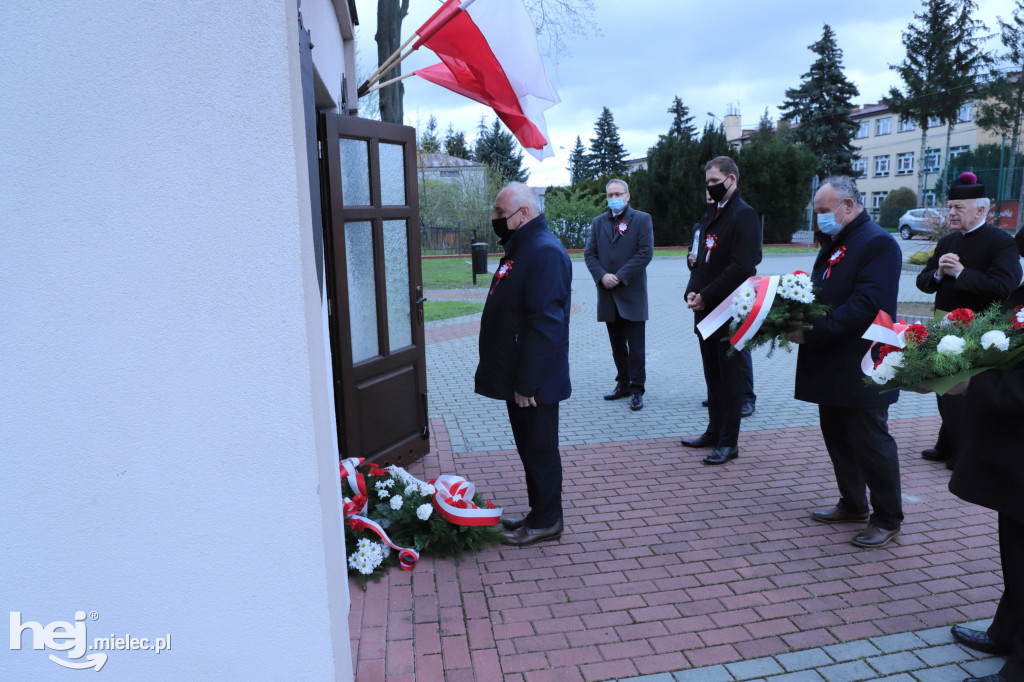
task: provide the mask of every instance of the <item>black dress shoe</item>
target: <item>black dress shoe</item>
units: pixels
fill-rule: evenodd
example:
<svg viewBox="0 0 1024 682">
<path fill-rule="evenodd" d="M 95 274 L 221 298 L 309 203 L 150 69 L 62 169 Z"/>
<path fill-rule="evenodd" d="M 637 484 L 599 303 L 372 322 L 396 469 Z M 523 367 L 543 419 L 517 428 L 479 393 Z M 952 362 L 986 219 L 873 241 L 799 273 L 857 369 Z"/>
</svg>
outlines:
<svg viewBox="0 0 1024 682">
<path fill-rule="evenodd" d="M 864 548 L 880 548 L 886 545 L 900 533 L 900 529 L 886 530 L 873 525 L 868 525 L 863 531 L 853 538 L 852 544 Z"/>
<path fill-rule="evenodd" d="M 950 454 L 946 452 L 941 452 L 932 447 L 921 451 L 921 457 L 926 460 L 931 461 L 945 461 L 950 459 Z"/>
<path fill-rule="evenodd" d="M 501 525 L 508 530 L 515 530 L 523 526 L 526 520 L 526 516 L 519 517 L 501 517 Z"/>
<path fill-rule="evenodd" d="M 702 407 L 708 407 L 709 405 L 709 401 L 706 399 L 702 401 Z"/>
<path fill-rule="evenodd" d="M 965 678 L 963 682 L 1010 682 L 1002 675 L 997 673 L 983 677 L 973 677 Z"/>
<path fill-rule="evenodd" d="M 704 464 L 711 465 L 719 465 L 724 464 L 730 460 L 738 457 L 738 447 L 734 446 L 721 446 L 716 448 L 713 452 L 702 460 Z"/>
<path fill-rule="evenodd" d="M 561 535 L 564 527 L 562 519 L 559 519 L 553 526 L 546 528 L 531 528 L 525 525 L 521 526 L 515 530 L 509 531 L 502 534 L 502 543 L 515 546 L 528 546 L 543 541 L 555 539 Z"/>
<path fill-rule="evenodd" d="M 811 515 L 814 520 L 825 523 L 864 522 L 869 519 L 869 513 L 854 513 L 845 511 L 836 506 L 830 509 L 813 511 Z"/>
<path fill-rule="evenodd" d="M 752 415 L 755 411 L 755 407 L 753 403 L 744 403 L 741 408 L 741 417 L 747 417 Z"/>
<path fill-rule="evenodd" d="M 644 407 L 642 394 L 638 393 L 634 393 L 632 396 L 630 407 L 631 410 L 636 411 L 640 410 Z"/>
<path fill-rule="evenodd" d="M 717 444 L 717 438 L 705 433 L 695 439 L 689 439 L 691 440 L 684 439 L 680 441 L 683 446 L 694 448 L 702 448 Z"/>
<path fill-rule="evenodd" d="M 969 648 L 985 653 L 999 655 L 1008 655 L 1011 648 L 1002 646 L 991 640 L 986 631 L 976 630 L 960 625 L 954 625 L 951 629 L 951 633 L 957 642 Z"/>
<path fill-rule="evenodd" d="M 613 392 L 610 393 L 603 396 L 604 400 L 615 400 L 630 396 L 630 392 L 628 386 L 622 385 L 616 387 Z"/>
</svg>

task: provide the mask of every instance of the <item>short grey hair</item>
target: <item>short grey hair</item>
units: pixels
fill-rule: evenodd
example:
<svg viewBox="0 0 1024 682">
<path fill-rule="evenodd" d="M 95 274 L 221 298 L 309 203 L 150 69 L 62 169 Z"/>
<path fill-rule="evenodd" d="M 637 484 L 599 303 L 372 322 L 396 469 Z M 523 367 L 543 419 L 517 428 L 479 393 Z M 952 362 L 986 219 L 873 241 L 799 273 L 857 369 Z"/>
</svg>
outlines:
<svg viewBox="0 0 1024 682">
<path fill-rule="evenodd" d="M 859 208 L 864 208 L 863 198 L 853 178 L 846 176 L 831 176 L 826 178 L 821 182 L 821 186 L 829 185 L 834 189 L 839 198 L 840 202 L 848 198 L 852 200 L 855 206 Z"/>
<path fill-rule="evenodd" d="M 627 182 L 621 179 L 615 178 L 609 181 L 606 185 L 606 193 L 611 184 L 617 183 L 622 185 L 624 189 L 624 193 L 629 193 L 629 188 Z"/>
<path fill-rule="evenodd" d="M 985 209 L 986 217 L 987 219 L 987 214 L 991 206 L 991 200 L 985 196 L 981 198 L 976 198 L 974 203 L 975 208 L 982 207 Z"/>
<path fill-rule="evenodd" d="M 516 206 L 527 206 L 534 216 L 540 215 L 541 211 L 539 202 L 536 194 L 533 189 L 524 183 L 518 182 L 510 182 L 504 187 L 502 191 L 507 190 L 511 198 Z"/>
</svg>

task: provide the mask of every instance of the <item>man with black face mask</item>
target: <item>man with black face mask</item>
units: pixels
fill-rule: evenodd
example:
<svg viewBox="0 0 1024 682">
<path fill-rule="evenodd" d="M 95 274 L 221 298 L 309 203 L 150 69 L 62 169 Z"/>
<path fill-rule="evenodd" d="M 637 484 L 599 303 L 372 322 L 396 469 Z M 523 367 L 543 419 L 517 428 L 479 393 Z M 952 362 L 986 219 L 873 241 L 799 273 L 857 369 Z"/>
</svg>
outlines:
<svg viewBox="0 0 1024 682">
<path fill-rule="evenodd" d="M 739 168 L 730 157 L 721 156 L 711 160 L 705 165 L 706 190 L 713 202 L 699 223 L 700 236 L 695 262 L 686 290 L 687 307 L 695 312 L 695 325 L 701 321 L 733 291 L 754 274 L 761 255 L 760 222 L 755 211 L 739 197 L 738 186 Z M 714 447 L 714 451 L 702 460 L 707 465 L 721 465 L 738 456 L 738 438 L 744 389 L 740 354 L 728 354 L 730 336 L 727 324 L 703 340 L 698 336 L 708 398 L 709 424 L 704 433 L 697 438 L 681 441 L 684 446 L 693 448 Z"/>
<path fill-rule="evenodd" d="M 524 546 L 559 537 L 563 531 L 561 496 L 562 471 L 558 442 L 559 402 L 569 398 L 571 391 L 568 362 L 571 271 L 569 256 L 559 240 L 549 231 L 533 190 L 523 183 L 511 183 L 500 192 L 494 202 L 492 225 L 506 251 L 492 280 L 480 323 L 479 362 L 475 377 L 475 391 L 483 396 L 505 401 L 516 447 L 523 463 L 530 512 L 521 518 L 503 518 L 505 544 Z"/>
</svg>

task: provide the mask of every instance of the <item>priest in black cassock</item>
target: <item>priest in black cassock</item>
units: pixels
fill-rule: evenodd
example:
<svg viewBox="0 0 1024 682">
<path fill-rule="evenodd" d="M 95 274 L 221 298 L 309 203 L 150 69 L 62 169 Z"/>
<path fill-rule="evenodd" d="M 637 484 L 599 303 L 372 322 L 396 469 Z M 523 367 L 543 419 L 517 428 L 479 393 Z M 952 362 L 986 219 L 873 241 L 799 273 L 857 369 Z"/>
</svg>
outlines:
<svg viewBox="0 0 1024 682">
<path fill-rule="evenodd" d="M 948 199 L 950 233 L 939 240 L 934 252 L 915 282 L 921 291 L 935 294 L 935 310 L 949 312 L 958 308 L 968 308 L 978 314 L 994 302 L 1002 303 L 1020 283 L 1022 271 L 1014 239 L 1010 235 L 986 222 L 990 201 L 985 195 L 985 188 L 973 173 L 965 172 L 960 175 L 950 188 Z M 934 461 L 946 461 L 948 468 L 953 469 L 952 460 L 961 443 L 965 405 L 963 396 L 947 395 L 936 397 L 942 422 L 935 448 L 923 450 L 922 457 Z"/>
</svg>

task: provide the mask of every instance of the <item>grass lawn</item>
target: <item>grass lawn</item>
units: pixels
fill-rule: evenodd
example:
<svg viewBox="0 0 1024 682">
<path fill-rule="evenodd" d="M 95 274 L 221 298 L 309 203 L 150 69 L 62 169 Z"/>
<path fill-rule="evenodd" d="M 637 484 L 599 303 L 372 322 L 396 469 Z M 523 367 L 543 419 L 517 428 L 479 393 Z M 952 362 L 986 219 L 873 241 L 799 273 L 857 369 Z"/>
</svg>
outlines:
<svg viewBox="0 0 1024 682">
<path fill-rule="evenodd" d="M 474 314 L 481 312 L 484 306 L 480 303 L 461 301 L 435 301 L 427 300 L 424 304 L 424 317 L 426 322 L 430 322 L 440 320 Z M 481 279 L 478 275 L 478 281 Z"/>
<path fill-rule="evenodd" d="M 421 259 L 423 285 L 425 289 L 450 289 L 473 288 L 472 272 L 468 257 L 453 257 L 451 258 L 435 258 Z M 485 288 L 490 285 L 492 274 L 477 275 L 477 288 Z"/>
</svg>

